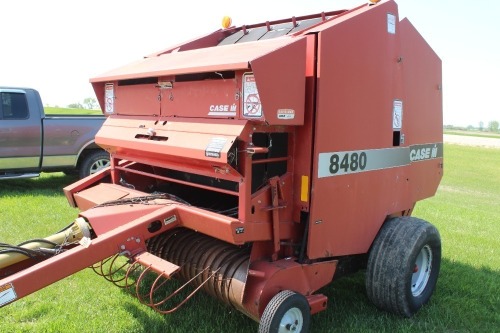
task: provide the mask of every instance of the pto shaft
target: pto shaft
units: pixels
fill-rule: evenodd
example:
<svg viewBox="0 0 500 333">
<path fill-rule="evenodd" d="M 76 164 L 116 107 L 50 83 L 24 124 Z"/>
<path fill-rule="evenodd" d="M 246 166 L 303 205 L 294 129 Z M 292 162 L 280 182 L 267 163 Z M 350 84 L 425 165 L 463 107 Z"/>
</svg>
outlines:
<svg viewBox="0 0 500 333">
<path fill-rule="evenodd" d="M 60 232 L 47 237 L 42 240 L 37 240 L 31 241 L 19 246 L 19 251 L 15 251 L 3 250 L 4 253 L 0 253 L 0 270 L 30 258 L 28 256 L 20 252 L 24 249 L 31 251 L 49 250 L 54 249 L 57 247 L 61 248 L 61 247 L 79 242 L 84 237 L 90 237 L 90 226 L 82 217 L 76 219 L 72 225 Z"/>
</svg>

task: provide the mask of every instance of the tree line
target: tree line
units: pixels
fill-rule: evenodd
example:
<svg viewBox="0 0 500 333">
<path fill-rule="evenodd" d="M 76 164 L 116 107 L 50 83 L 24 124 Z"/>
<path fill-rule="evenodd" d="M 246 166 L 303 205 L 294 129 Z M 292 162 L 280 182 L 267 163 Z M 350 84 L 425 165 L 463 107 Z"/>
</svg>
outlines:
<svg viewBox="0 0 500 333">
<path fill-rule="evenodd" d="M 497 121 L 491 121 L 485 126 L 484 122 L 481 121 L 477 127 L 470 125 L 466 127 L 457 126 L 451 125 L 444 125 L 444 129 L 455 130 L 477 130 L 486 132 L 499 133 L 500 131 L 500 123 Z"/>
<path fill-rule="evenodd" d="M 100 108 L 98 103 L 96 99 L 92 97 L 88 97 L 83 100 L 83 102 L 72 103 L 67 105 L 67 108 L 83 109 L 94 110 L 99 110 Z"/>
</svg>

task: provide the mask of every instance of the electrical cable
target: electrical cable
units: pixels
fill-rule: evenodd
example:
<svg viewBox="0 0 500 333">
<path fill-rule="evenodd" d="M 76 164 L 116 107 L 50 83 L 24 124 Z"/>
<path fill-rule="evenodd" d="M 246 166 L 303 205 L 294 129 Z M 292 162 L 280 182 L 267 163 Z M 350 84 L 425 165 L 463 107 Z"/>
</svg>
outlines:
<svg viewBox="0 0 500 333">
<path fill-rule="evenodd" d="M 42 258 L 45 259 L 48 255 L 40 251 L 27 249 L 25 248 L 13 246 L 3 246 L 8 248 L 0 250 L 0 254 L 4 254 L 15 253 L 23 255 L 29 258 L 37 260 Z"/>
<path fill-rule="evenodd" d="M 57 247 L 55 243 L 43 239 L 41 240 L 30 240 L 22 243 L 18 245 L 13 245 L 5 243 L 0 243 L 0 248 L 5 248 L 0 250 L 0 254 L 4 254 L 15 253 L 23 255 L 29 258 L 37 260 L 45 259 L 51 255 L 43 251 L 42 249 L 36 250 L 25 248 L 21 246 L 35 241 L 39 242 L 43 242 Z"/>
</svg>

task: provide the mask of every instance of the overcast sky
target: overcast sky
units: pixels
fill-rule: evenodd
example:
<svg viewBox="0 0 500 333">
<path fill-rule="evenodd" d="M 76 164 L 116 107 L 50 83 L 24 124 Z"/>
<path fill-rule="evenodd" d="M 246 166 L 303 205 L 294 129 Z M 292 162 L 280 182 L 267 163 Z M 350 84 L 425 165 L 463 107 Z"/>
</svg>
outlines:
<svg viewBox="0 0 500 333">
<path fill-rule="evenodd" d="M 85 97 L 95 97 L 88 79 L 106 71 L 137 60 L 148 54 L 219 29 L 223 15 L 231 15 L 234 25 L 249 24 L 340 9 L 349 9 L 366 2 L 362 0 L 264 0 L 243 1 L 231 0 L 212 1 L 108 0 L 65 1 L 49 0 L 16 0 L 2 2 L 0 25 L 0 85 L 32 87 L 40 91 L 44 105 L 61 106 L 83 101 Z M 444 119 L 445 124 L 478 126 L 479 122 L 500 121 L 500 1 L 486 0 L 465 1 L 461 0 L 398 0 L 400 19 L 407 16 L 443 61 Z"/>
</svg>

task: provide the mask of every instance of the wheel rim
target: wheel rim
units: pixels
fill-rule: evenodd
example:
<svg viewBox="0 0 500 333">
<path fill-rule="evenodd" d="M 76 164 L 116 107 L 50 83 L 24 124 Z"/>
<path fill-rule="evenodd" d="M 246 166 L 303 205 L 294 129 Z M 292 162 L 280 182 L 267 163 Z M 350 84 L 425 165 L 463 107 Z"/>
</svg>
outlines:
<svg viewBox="0 0 500 333">
<path fill-rule="evenodd" d="M 301 332 L 303 324 L 303 316 L 301 310 L 295 307 L 288 310 L 284 315 L 281 321 L 278 333 L 295 332 Z"/>
<path fill-rule="evenodd" d="M 90 168 L 90 174 L 93 174 L 100 170 L 109 166 L 110 162 L 109 160 L 105 159 L 100 159 L 93 163 Z"/>
<path fill-rule="evenodd" d="M 432 251 L 429 245 L 425 245 L 421 250 L 416 259 L 414 266 L 412 277 L 412 283 L 411 288 L 413 296 L 416 297 L 422 294 L 426 287 L 431 273 Z"/>
</svg>

